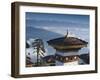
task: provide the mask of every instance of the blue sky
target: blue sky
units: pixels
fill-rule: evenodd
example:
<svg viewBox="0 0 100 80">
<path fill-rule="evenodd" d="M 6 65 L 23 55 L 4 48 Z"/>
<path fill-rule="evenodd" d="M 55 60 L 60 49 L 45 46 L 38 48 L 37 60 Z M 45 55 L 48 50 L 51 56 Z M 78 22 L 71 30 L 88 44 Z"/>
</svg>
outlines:
<svg viewBox="0 0 100 80">
<path fill-rule="evenodd" d="M 58 22 L 68 23 L 68 22 L 72 23 L 85 24 L 89 24 L 89 16 L 87 15 L 80 15 L 66 14 L 58 14 L 44 13 L 37 13 L 27 12 L 26 15 L 26 20 L 28 20 L 33 21 L 31 22 L 35 24 L 33 25 L 37 25 L 34 23 L 38 23 L 39 26 L 38 20 L 40 22 L 41 21 L 40 25 L 42 22 L 44 25 L 44 21 L 46 25 L 47 20 L 49 22 L 52 22 L 56 24 L 57 22 L 60 23 Z"/>
</svg>

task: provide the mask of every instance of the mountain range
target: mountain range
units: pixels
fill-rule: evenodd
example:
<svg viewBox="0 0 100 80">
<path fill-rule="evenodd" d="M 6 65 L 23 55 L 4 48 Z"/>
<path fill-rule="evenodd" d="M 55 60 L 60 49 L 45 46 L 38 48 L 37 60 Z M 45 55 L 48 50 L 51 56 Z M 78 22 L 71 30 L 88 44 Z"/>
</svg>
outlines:
<svg viewBox="0 0 100 80">
<path fill-rule="evenodd" d="M 31 38 L 35 39 L 38 38 L 39 38 L 43 40 L 47 41 L 54 38 L 60 37 L 64 36 L 63 35 L 50 31 L 49 31 L 43 29 L 32 27 L 26 27 L 26 40 L 30 39 Z"/>
</svg>

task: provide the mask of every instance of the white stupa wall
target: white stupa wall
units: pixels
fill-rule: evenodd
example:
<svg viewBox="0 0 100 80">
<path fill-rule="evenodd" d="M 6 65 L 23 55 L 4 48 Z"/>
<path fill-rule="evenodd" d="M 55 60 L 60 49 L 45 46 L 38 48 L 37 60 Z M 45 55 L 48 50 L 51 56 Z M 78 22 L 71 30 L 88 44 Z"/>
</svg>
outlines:
<svg viewBox="0 0 100 80">
<path fill-rule="evenodd" d="M 63 56 L 71 56 L 76 55 L 80 55 L 78 51 L 75 51 L 63 52 L 56 51 L 55 55 L 56 54 Z"/>
<path fill-rule="evenodd" d="M 68 56 L 71 57 L 69 56 L 81 55 L 77 52 L 79 51 L 75 51 L 63 52 L 56 51 L 55 55 L 56 54 L 63 56 Z M 64 65 L 62 66 L 67 65 L 78 65 L 79 64 L 79 60 L 77 60 L 70 62 L 62 62 L 58 60 L 56 60 L 56 64 L 57 66 Z"/>
<path fill-rule="evenodd" d="M 79 63 L 79 61 L 67 62 L 66 63 L 58 61 L 57 59 L 56 62 L 56 66 L 60 66 L 64 65 L 62 66 L 73 65 L 78 65 Z"/>
</svg>

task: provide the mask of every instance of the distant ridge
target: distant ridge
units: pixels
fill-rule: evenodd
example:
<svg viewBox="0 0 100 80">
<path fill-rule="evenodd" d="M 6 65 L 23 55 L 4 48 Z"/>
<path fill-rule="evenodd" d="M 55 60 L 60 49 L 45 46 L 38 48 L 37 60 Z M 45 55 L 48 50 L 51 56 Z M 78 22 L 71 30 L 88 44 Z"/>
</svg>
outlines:
<svg viewBox="0 0 100 80">
<path fill-rule="evenodd" d="M 46 30 L 33 27 L 26 27 L 26 39 L 28 40 L 30 38 L 38 38 L 42 39 L 46 41 L 50 39 L 57 38 L 57 37 L 61 37 L 63 35 L 50 31 Z"/>
</svg>

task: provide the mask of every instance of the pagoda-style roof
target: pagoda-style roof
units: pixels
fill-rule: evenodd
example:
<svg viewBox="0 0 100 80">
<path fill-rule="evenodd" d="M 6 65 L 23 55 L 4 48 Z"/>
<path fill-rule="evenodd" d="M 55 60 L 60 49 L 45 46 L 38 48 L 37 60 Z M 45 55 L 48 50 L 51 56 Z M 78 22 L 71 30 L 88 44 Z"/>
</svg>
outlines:
<svg viewBox="0 0 100 80">
<path fill-rule="evenodd" d="M 73 49 L 71 50 L 75 49 L 79 49 L 83 47 L 87 46 L 88 42 L 85 41 L 77 38 L 75 37 L 68 37 L 64 36 L 66 37 L 62 37 L 54 39 L 47 41 L 47 43 L 56 49 L 61 50 L 68 50 Z"/>
</svg>

